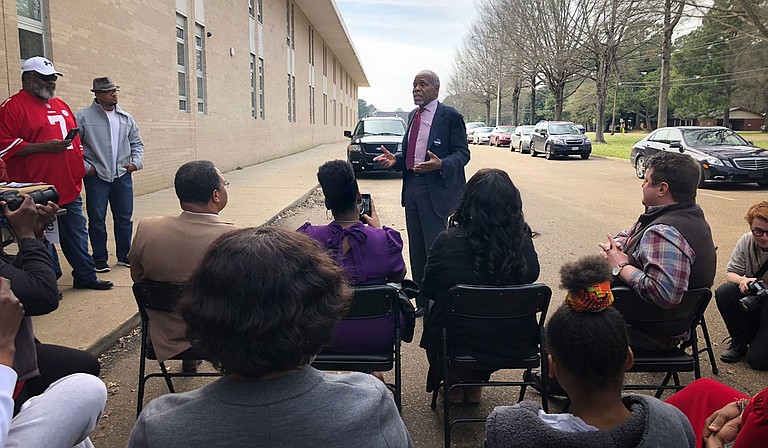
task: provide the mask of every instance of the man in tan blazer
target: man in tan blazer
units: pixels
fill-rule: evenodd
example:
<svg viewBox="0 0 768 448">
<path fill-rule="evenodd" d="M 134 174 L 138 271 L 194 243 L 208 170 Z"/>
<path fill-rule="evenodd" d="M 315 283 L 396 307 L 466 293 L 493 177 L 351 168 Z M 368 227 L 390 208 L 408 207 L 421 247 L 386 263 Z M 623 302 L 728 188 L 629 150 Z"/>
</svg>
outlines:
<svg viewBox="0 0 768 448">
<path fill-rule="evenodd" d="M 191 161 L 180 167 L 175 176 L 175 190 L 183 212 L 177 216 L 159 216 L 143 218 L 139 223 L 129 255 L 131 275 L 134 281 L 145 280 L 174 283 L 185 283 L 211 243 L 221 235 L 237 228 L 233 224 L 222 221 L 218 214 L 227 204 L 227 182 L 211 161 Z M 150 320 L 149 335 L 159 361 L 163 361 L 191 347 L 185 336 L 186 325 L 179 314 L 147 310 Z M 185 361 L 183 367 L 185 372 L 196 371 L 198 361 Z"/>
</svg>

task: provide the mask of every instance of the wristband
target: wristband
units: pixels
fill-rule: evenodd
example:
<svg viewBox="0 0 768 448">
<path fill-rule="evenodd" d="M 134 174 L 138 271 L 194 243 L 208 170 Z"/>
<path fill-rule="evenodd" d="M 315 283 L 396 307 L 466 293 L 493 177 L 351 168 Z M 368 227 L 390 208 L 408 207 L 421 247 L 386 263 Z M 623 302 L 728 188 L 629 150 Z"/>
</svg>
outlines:
<svg viewBox="0 0 768 448">
<path fill-rule="evenodd" d="M 742 398 L 736 400 L 736 404 L 738 408 L 740 416 L 742 414 L 746 406 L 749 404 L 750 400 L 749 398 Z"/>
</svg>

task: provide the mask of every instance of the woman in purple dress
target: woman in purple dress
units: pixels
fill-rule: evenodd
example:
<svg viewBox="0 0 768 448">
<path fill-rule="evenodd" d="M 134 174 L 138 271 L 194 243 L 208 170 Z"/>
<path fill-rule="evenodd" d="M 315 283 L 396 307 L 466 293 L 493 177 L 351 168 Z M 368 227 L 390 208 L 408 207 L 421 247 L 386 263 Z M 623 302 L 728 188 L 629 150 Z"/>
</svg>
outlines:
<svg viewBox="0 0 768 448">
<path fill-rule="evenodd" d="M 320 243 L 343 269 L 351 286 L 380 285 L 390 282 L 400 282 L 405 278 L 406 268 L 402 253 L 403 243 L 399 232 L 380 223 L 373 200 L 371 200 L 371 215 L 361 214 L 362 199 L 352 166 L 347 161 L 335 160 L 324 164 L 319 168 L 317 176 L 325 197 L 326 208 L 332 211 L 334 220 L 326 225 L 313 225 L 308 222 L 301 226 L 298 231 L 306 234 Z M 391 345 L 391 328 L 366 326 L 364 336 L 361 328 L 355 328 L 354 323 L 348 321 L 337 324 L 333 347 L 333 351 L 362 350 L 375 351 Z"/>
</svg>

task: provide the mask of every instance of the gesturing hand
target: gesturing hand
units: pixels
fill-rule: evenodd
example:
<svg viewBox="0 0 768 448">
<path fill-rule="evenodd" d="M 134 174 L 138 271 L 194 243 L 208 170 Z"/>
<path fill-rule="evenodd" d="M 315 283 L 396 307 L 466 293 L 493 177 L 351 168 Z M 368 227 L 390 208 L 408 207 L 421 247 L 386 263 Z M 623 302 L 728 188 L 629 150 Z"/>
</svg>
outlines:
<svg viewBox="0 0 768 448">
<path fill-rule="evenodd" d="M 384 168 L 388 169 L 394 166 L 396 162 L 396 157 L 390 152 L 384 147 L 386 146 L 381 145 L 382 154 L 374 158 L 373 161 L 381 164 Z"/>
<path fill-rule="evenodd" d="M 414 172 L 419 173 L 425 173 L 442 169 L 442 160 L 432 152 L 428 150 L 427 152 L 428 160 L 424 162 L 419 163 L 414 166 Z"/>
</svg>

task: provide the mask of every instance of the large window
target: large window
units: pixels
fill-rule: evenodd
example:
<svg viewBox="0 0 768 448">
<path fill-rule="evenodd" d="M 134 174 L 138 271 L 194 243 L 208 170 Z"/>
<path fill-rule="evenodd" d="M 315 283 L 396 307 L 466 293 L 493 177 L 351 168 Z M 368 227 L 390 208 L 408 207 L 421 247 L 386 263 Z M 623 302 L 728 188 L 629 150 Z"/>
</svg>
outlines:
<svg viewBox="0 0 768 448">
<path fill-rule="evenodd" d="M 258 23 L 263 24 L 263 9 L 262 0 L 257 0 L 257 19 Z"/>
<path fill-rule="evenodd" d="M 259 72 L 259 118 L 264 120 L 265 116 L 265 78 L 264 59 L 259 57 L 259 64 L 258 68 Z"/>
<path fill-rule="evenodd" d="M 292 85 L 291 77 L 290 73 L 288 74 L 287 75 L 287 117 L 289 122 L 293 121 L 292 120 Z"/>
<path fill-rule="evenodd" d="M 250 80 L 251 102 L 251 116 L 255 119 L 257 116 L 257 101 L 258 94 L 256 74 L 256 56 L 252 53 L 250 55 Z"/>
<path fill-rule="evenodd" d="M 18 30 L 19 34 L 20 54 L 21 60 L 25 60 L 31 57 L 38 56 L 45 56 L 46 51 L 45 38 L 46 33 L 45 29 L 43 11 L 42 0 L 17 0 Z"/>
<path fill-rule="evenodd" d="M 286 3 L 286 43 L 288 47 L 294 49 L 295 47 L 295 29 L 294 24 L 295 14 L 294 7 L 293 3 L 289 0 L 287 0 Z"/>
<path fill-rule="evenodd" d="M 195 24 L 195 43 L 196 65 L 197 95 L 197 109 L 198 113 L 206 113 L 206 96 L 205 73 L 205 52 L 204 48 L 205 28 L 199 24 Z"/>
<path fill-rule="evenodd" d="M 315 122 L 315 89 L 313 86 L 309 86 L 309 112 L 310 124 L 314 124 Z"/>
<path fill-rule="evenodd" d="M 180 14 L 176 14 L 176 30 L 177 52 L 178 89 L 179 93 L 179 111 L 189 111 L 188 102 L 187 69 L 188 65 L 186 50 L 187 45 L 186 18 Z"/>
</svg>

